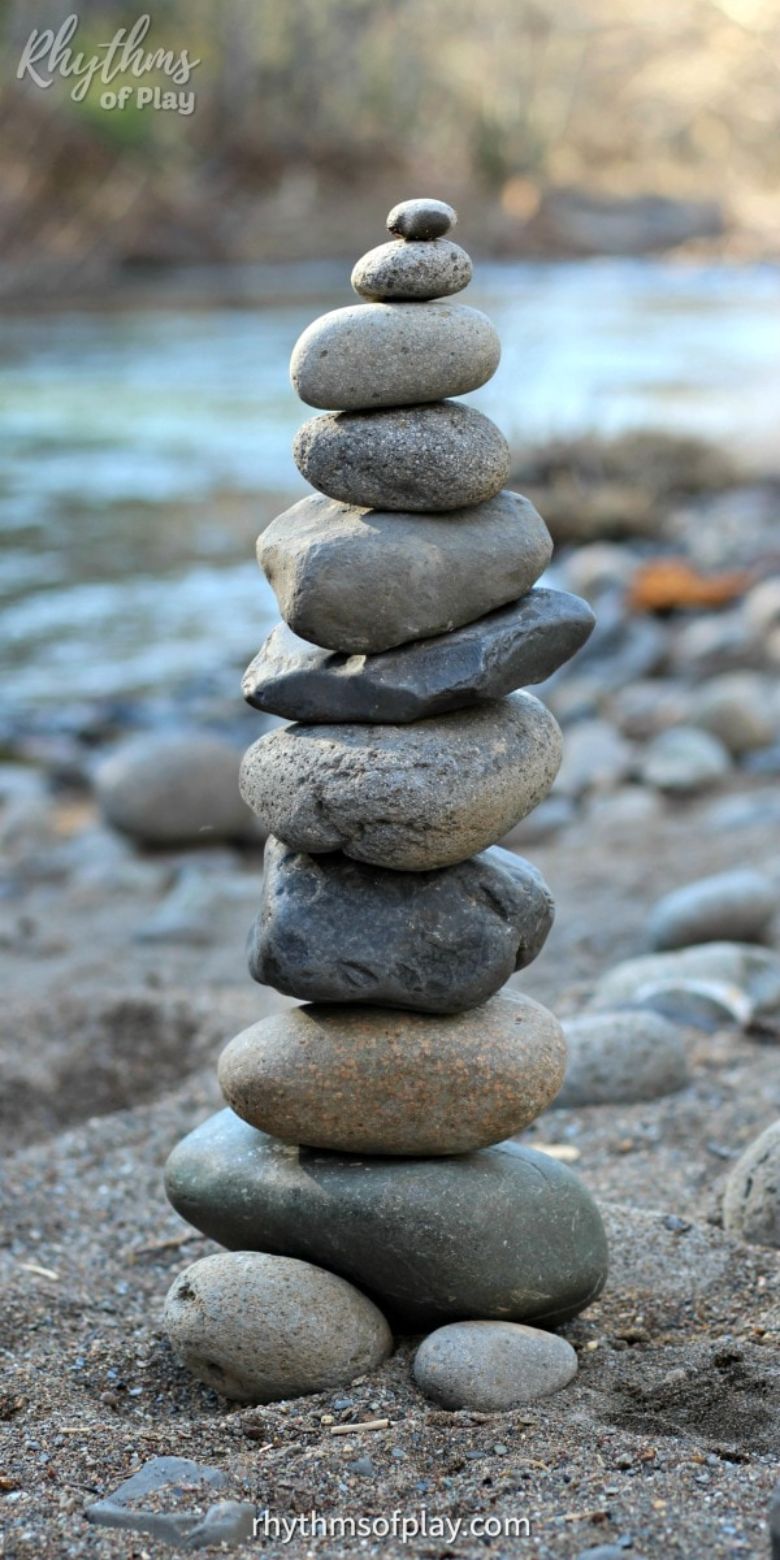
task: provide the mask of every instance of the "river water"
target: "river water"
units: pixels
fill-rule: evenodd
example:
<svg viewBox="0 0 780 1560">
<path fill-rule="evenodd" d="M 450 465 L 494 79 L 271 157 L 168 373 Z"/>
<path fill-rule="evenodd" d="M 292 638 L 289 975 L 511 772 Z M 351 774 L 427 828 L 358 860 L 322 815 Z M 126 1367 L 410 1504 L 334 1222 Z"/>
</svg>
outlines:
<svg viewBox="0 0 780 1560">
<path fill-rule="evenodd" d="M 238 304 L 235 286 L 220 289 L 221 302 L 203 308 L 183 304 L 18 316 L 0 324 L 0 667 L 5 710 L 42 710 L 51 703 L 165 691 L 247 661 L 276 617 L 273 599 L 252 558 L 254 535 L 261 524 L 305 490 L 289 455 L 292 436 L 306 413 L 288 385 L 287 362 L 298 332 L 319 312 L 351 301 L 341 268 L 302 266 L 244 277 Z M 516 447 L 564 433 L 610 434 L 632 426 L 699 433 L 774 464 L 780 403 L 780 272 L 772 266 L 728 267 L 647 261 L 600 261 L 570 263 L 482 264 L 467 299 L 492 315 L 503 341 L 502 362 L 492 383 L 467 399 L 494 418 Z"/>
</svg>

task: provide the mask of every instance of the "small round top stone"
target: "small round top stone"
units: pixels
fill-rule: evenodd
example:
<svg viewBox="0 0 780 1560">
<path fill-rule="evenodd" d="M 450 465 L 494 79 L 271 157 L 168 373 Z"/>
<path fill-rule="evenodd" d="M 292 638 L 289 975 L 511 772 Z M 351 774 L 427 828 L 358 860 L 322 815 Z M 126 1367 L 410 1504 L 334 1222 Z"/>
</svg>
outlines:
<svg viewBox="0 0 780 1560">
<path fill-rule="evenodd" d="M 446 203 L 432 198 L 419 198 L 401 202 L 392 209 L 387 218 L 387 228 L 395 236 L 409 240 L 431 240 L 444 236 L 456 223 L 457 215 L 454 209 Z"/>
</svg>

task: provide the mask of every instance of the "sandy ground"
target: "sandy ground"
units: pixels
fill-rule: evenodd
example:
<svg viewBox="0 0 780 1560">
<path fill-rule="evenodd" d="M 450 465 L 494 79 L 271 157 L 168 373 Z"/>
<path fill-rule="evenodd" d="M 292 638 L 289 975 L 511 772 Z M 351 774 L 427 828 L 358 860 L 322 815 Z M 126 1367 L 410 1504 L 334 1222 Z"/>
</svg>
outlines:
<svg viewBox="0 0 780 1560">
<path fill-rule="evenodd" d="M 287 1546 L 261 1532 L 243 1554 L 575 1557 L 592 1545 L 621 1542 L 636 1557 L 766 1555 L 766 1515 L 780 1447 L 780 1264 L 774 1252 L 732 1243 L 718 1226 L 722 1184 L 734 1157 L 780 1110 L 780 1063 L 776 1047 L 730 1032 L 689 1035 L 692 1084 L 678 1095 L 648 1104 L 546 1113 L 525 1140 L 577 1151 L 576 1168 L 603 1205 L 611 1239 L 612 1272 L 604 1297 L 565 1331 L 579 1352 L 580 1372 L 571 1388 L 537 1406 L 493 1417 L 443 1413 L 425 1402 L 409 1382 L 410 1339 L 380 1371 L 342 1391 L 258 1409 L 228 1407 L 178 1368 L 160 1329 L 161 1300 L 177 1271 L 214 1247 L 182 1224 L 162 1195 L 161 1167 L 174 1142 L 219 1104 L 212 1063 L 234 1030 L 283 1000 L 250 984 L 242 949 L 261 867 L 257 857 L 228 854 L 225 863 L 239 889 L 221 905 L 208 946 L 144 945 L 132 937 L 161 896 L 160 873 L 130 891 L 33 880 L 3 913 L 4 1062 L 10 1085 L 4 1132 L 2 1348 L 6 1359 L 0 1402 L 4 1451 L 0 1493 L 6 1556 L 141 1557 L 166 1553 L 158 1540 L 87 1525 L 83 1511 L 153 1455 L 180 1455 L 218 1466 L 228 1475 L 223 1497 L 250 1501 L 273 1516 L 420 1518 L 515 1518 L 516 1530 L 500 1537 L 343 1538 L 296 1536 Z M 647 909 L 664 890 L 705 873 L 751 861 L 768 865 L 765 823 L 722 829 L 715 811 L 723 793 L 676 805 L 660 801 L 649 816 L 632 817 L 636 790 L 591 803 L 584 817 L 547 842 L 525 849 L 548 877 L 559 907 L 556 925 L 541 959 L 517 983 L 565 1015 L 581 1007 L 599 973 L 642 948 Z M 378 1419 L 387 1427 L 334 1435 L 334 1427 Z M 734 794 L 757 786 L 743 777 L 729 783 Z"/>
</svg>

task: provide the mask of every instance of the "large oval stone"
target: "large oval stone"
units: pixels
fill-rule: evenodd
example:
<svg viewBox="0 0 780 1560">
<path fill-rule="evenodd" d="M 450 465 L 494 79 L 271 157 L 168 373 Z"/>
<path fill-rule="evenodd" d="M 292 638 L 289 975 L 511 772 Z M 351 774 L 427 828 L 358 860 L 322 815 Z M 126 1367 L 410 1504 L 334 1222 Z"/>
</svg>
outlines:
<svg viewBox="0 0 780 1560">
<path fill-rule="evenodd" d="M 314 488 L 346 504 L 400 511 L 448 511 L 487 501 L 504 487 L 511 467 L 509 447 L 499 429 L 486 417 L 471 407 L 448 401 L 385 410 L 330 413 L 308 420 L 298 431 L 293 444 L 293 456 L 302 475 Z"/>
<path fill-rule="evenodd" d="M 373 1155 L 450 1155 L 483 1147 L 519 1132 L 545 1109 L 564 1080 L 565 1046 L 562 1030 L 552 1014 L 531 999 L 516 995 L 496 997 L 468 1013 L 442 1017 L 382 1008 L 307 1005 L 272 1015 L 234 1037 L 219 1060 L 219 1080 L 226 1102 L 245 1120 L 285 1142 Z"/>
<path fill-rule="evenodd" d="M 545 569 L 553 548 L 547 528 L 531 504 L 519 495 L 505 490 L 487 502 L 452 515 L 388 513 L 346 506 L 312 494 L 276 518 L 257 540 L 258 559 L 274 590 L 284 621 L 303 639 L 347 655 L 375 654 L 414 640 L 446 633 L 522 596 Z"/>
<path fill-rule="evenodd" d="M 413 241 L 395 240 L 373 248 L 359 259 L 352 271 L 351 284 L 357 294 L 371 301 L 394 301 L 429 300 L 457 293 L 467 286 L 472 276 L 472 262 L 467 252 L 447 238 L 430 241 Z"/>
<path fill-rule="evenodd" d="M 479 1317 L 555 1324 L 577 1314 L 595 1299 L 604 1285 L 607 1263 L 606 1238 L 599 1213 L 587 1190 L 571 1170 L 540 1153 L 510 1142 L 450 1158 L 378 1158 L 349 1156 L 282 1145 L 226 1110 L 209 1119 L 175 1148 L 166 1167 L 167 1196 L 184 1219 L 226 1247 L 295 1256 L 333 1270 L 365 1289 L 417 1329 L 448 1320 Z"/>
<path fill-rule="evenodd" d="M 405 723 L 470 705 L 482 699 L 500 697 L 523 686 L 543 681 L 578 650 L 590 634 L 595 618 L 584 600 L 564 592 L 537 587 L 523 598 L 450 632 L 367 656 L 332 652 L 298 638 L 283 622 L 272 631 L 245 673 L 242 686 L 245 699 L 256 708 L 292 720 L 315 723 L 348 721 Z"/>
<path fill-rule="evenodd" d="M 163 1321 L 175 1353 L 195 1376 L 226 1398 L 251 1403 L 275 1401 L 348 1384 L 357 1375 L 376 1367 L 392 1350 L 392 1336 L 384 1318 L 372 1302 L 341 1277 L 299 1260 L 249 1251 L 215 1254 L 196 1261 L 175 1279 L 166 1298 Z"/>
<path fill-rule="evenodd" d="M 314 856 L 298 853 L 272 838 L 265 849 L 261 909 L 249 938 L 249 964 L 254 979 L 305 1001 L 373 1004 L 432 1013 L 451 1013 L 478 1006 L 539 954 L 552 924 L 554 909 L 550 891 L 536 867 L 497 846 L 461 864 L 432 872 L 404 873 L 362 864 L 340 853 Z"/>
<path fill-rule="evenodd" d="M 354 410 L 411 405 L 463 394 L 482 386 L 494 373 L 500 358 L 500 340 L 488 316 L 464 304 L 444 302 L 365 303 L 334 310 L 315 320 L 301 335 L 293 350 L 290 369 L 292 382 L 300 398 L 310 406 L 328 409 Z"/>
<path fill-rule="evenodd" d="M 553 716 L 532 694 L 520 693 L 464 711 L 402 726 L 296 725 L 274 731 L 259 739 L 244 756 L 240 781 L 242 794 L 265 828 L 294 849 L 309 853 L 341 850 L 355 859 L 398 870 L 425 871 L 463 861 L 499 840 L 548 793 L 560 765 L 562 738 Z"/>
</svg>

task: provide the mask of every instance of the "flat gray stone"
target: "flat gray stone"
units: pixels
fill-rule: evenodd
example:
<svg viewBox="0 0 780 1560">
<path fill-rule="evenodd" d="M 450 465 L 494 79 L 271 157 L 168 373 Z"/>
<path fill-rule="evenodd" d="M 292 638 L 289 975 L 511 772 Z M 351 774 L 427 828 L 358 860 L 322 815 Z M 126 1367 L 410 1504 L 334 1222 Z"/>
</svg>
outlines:
<svg viewBox="0 0 780 1560">
<path fill-rule="evenodd" d="M 595 989 L 590 1005 L 599 1008 L 614 1008 L 630 1003 L 663 1009 L 671 994 L 676 994 L 683 984 L 699 983 L 706 988 L 712 985 L 733 987 L 734 998 L 742 998 L 746 1007 L 744 1021 L 750 1028 L 773 1036 L 780 1032 L 780 956 L 776 951 L 734 942 L 711 942 L 669 952 L 650 954 L 620 963 L 602 977 Z"/>
<path fill-rule="evenodd" d="M 367 410 L 438 401 L 472 391 L 493 377 L 502 352 L 496 330 L 485 314 L 464 304 L 441 301 L 422 303 L 363 303 L 334 310 L 316 319 L 300 336 L 293 350 L 290 369 L 292 383 L 300 398 L 310 406 L 331 410 Z"/>
<path fill-rule="evenodd" d="M 517 601 L 448 633 L 368 656 L 331 652 L 298 638 L 283 622 L 274 629 L 247 670 L 242 685 L 244 696 L 253 707 L 293 720 L 318 723 L 336 721 L 404 723 L 465 707 L 485 698 L 495 698 L 543 680 L 579 650 L 592 628 L 593 614 L 584 602 L 563 592 L 538 587 Z"/>
<path fill-rule="evenodd" d="M 576 1175 L 558 1162 L 512 1142 L 452 1158 L 393 1159 L 347 1156 L 280 1145 L 226 1109 L 203 1124 L 175 1148 L 166 1167 L 167 1196 L 183 1218 L 222 1244 L 237 1249 L 276 1252 L 319 1264 L 362 1286 L 414 1328 L 473 1317 L 557 1324 L 594 1301 L 605 1282 L 607 1255 L 603 1226 L 594 1202 Z"/>
<path fill-rule="evenodd" d="M 690 724 L 706 730 L 719 739 L 733 756 L 738 757 L 769 746 L 778 737 L 778 721 L 772 706 L 772 697 L 777 679 L 769 679 L 752 672 L 731 672 L 711 679 L 699 686 L 690 696 Z"/>
<path fill-rule="evenodd" d="M 214 1514 L 239 1503 L 222 1503 L 210 1508 L 205 1518 L 186 1510 L 167 1512 L 143 1509 L 134 1503 L 166 1489 L 192 1494 L 194 1487 L 221 1488 L 227 1481 L 223 1470 L 180 1457 L 164 1456 L 151 1459 L 106 1497 L 88 1507 L 84 1514 L 88 1522 L 101 1526 L 145 1533 L 186 1550 L 201 1547 L 203 1540 L 199 1536 L 211 1517 L 213 1533 Z M 240 1540 L 252 1534 L 249 1518 L 254 1522 L 254 1507 L 241 1505 Z M 239 1542 L 227 1534 L 226 1542 Z"/>
<path fill-rule="evenodd" d="M 235 1037 L 219 1058 L 219 1080 L 226 1102 L 243 1120 L 285 1142 L 349 1153 L 436 1156 L 464 1153 L 514 1136 L 538 1117 L 556 1093 L 564 1076 L 565 1046 L 559 1023 L 545 1008 L 520 993 L 495 996 L 470 1012 L 445 1017 L 396 1009 L 333 1004 L 292 1008 L 261 1020 Z"/>
<path fill-rule="evenodd" d="M 195 732 L 143 736 L 121 744 L 99 767 L 96 779 L 97 797 L 104 819 L 139 842 L 152 846 L 215 843 L 258 835 L 257 826 L 240 797 L 238 786 L 240 751 L 218 736 Z"/>
<path fill-rule="evenodd" d="M 305 1001 L 371 1004 L 447 1014 L 478 1006 L 539 954 L 552 925 L 554 910 L 551 893 L 536 867 L 498 846 L 458 865 L 431 872 L 401 873 L 359 863 L 340 853 L 316 856 L 297 853 L 276 839 L 269 839 L 265 851 L 261 909 L 249 937 L 249 968 L 254 979 Z"/>
<path fill-rule="evenodd" d="M 730 757 L 724 745 L 710 733 L 691 726 L 680 726 L 663 731 L 648 744 L 639 764 L 639 772 L 644 782 L 664 792 L 682 794 L 699 792 L 715 784 L 728 774 L 730 767 Z"/>
<path fill-rule="evenodd" d="M 709 942 L 762 942 L 778 909 L 778 895 L 771 881 L 763 874 L 747 867 L 707 877 L 685 885 L 664 896 L 651 911 L 648 927 L 648 944 L 655 950 L 668 950 Z"/>
<path fill-rule="evenodd" d="M 606 720 L 599 718 L 579 720 L 568 729 L 561 768 L 556 781 L 556 794 L 577 799 L 589 792 L 613 792 L 630 772 L 634 753 L 632 745 Z"/>
<path fill-rule="evenodd" d="M 658 1098 L 679 1090 L 688 1082 L 686 1055 L 678 1028 L 655 1011 L 621 1011 L 584 1014 L 563 1022 L 568 1058 L 563 1086 L 553 1102 L 553 1108 L 570 1108 L 609 1103 L 627 1103 Z"/>
<path fill-rule="evenodd" d="M 553 1333 L 513 1322 L 476 1320 L 452 1323 L 431 1333 L 418 1348 L 413 1363 L 413 1378 L 426 1396 L 449 1410 L 464 1408 L 482 1412 L 499 1412 L 552 1395 L 567 1385 L 578 1371 L 577 1355 L 569 1342 Z"/>
<path fill-rule="evenodd" d="M 303 423 L 293 442 L 293 457 L 303 477 L 322 493 L 345 504 L 382 509 L 418 512 L 443 512 L 481 503 L 495 496 L 505 486 L 512 462 L 506 440 L 494 423 L 474 409 L 451 400 L 385 410 L 327 413 Z"/>
<path fill-rule="evenodd" d="M 556 721 L 531 694 L 519 693 L 498 701 L 405 726 L 295 725 L 269 733 L 247 750 L 241 772 L 242 794 L 267 830 L 292 848 L 312 855 L 339 850 L 356 860 L 403 871 L 426 871 L 463 861 L 499 840 L 549 792 L 560 762 L 562 739 Z"/>
<path fill-rule="evenodd" d="M 457 213 L 451 205 L 433 198 L 414 198 L 396 204 L 391 210 L 386 220 L 386 226 L 391 233 L 408 240 L 434 240 L 446 234 L 457 223 Z"/>
<path fill-rule="evenodd" d="M 448 516 L 366 511 L 311 494 L 281 515 L 258 537 L 257 557 L 275 593 L 282 616 L 296 635 L 321 647 L 350 656 L 374 655 L 414 641 L 448 633 L 522 597 L 545 569 L 553 548 L 548 531 L 532 505 L 519 495 L 504 490 L 490 500 Z M 473 663 L 477 647 L 472 637 L 468 642 Z M 349 670 L 352 677 L 365 671 L 361 664 Z M 432 651 L 441 669 L 441 650 Z"/>
<path fill-rule="evenodd" d="M 352 271 L 351 285 L 358 295 L 371 301 L 425 301 L 456 294 L 468 285 L 472 277 L 472 262 L 466 251 L 446 238 L 431 241 L 416 241 L 394 240 L 373 248 L 358 260 Z"/>
<path fill-rule="evenodd" d="M 775 1120 L 746 1149 L 729 1174 L 723 1204 L 724 1229 L 731 1235 L 749 1243 L 780 1248 L 780 1121 Z"/>
<path fill-rule="evenodd" d="M 226 1398 L 246 1402 L 270 1402 L 343 1385 L 379 1364 L 392 1350 L 392 1335 L 378 1307 L 343 1278 L 297 1259 L 248 1250 L 208 1256 L 190 1265 L 173 1282 L 166 1298 L 162 1322 L 177 1356 L 197 1378 Z"/>
</svg>

